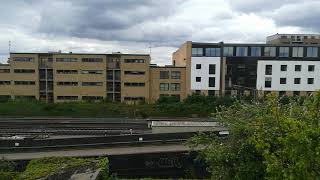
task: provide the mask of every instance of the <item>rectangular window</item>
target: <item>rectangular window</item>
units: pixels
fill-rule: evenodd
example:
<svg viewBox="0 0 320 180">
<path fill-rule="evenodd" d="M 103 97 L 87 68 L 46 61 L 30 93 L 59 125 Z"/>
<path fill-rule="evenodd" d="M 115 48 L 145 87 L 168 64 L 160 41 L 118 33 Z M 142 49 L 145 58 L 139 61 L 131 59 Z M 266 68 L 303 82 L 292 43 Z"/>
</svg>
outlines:
<svg viewBox="0 0 320 180">
<path fill-rule="evenodd" d="M 125 71 L 124 74 L 127 75 L 143 75 L 146 73 L 143 71 Z"/>
<path fill-rule="evenodd" d="M 196 69 L 201 69 L 201 64 L 196 64 Z"/>
<path fill-rule="evenodd" d="M 104 72 L 101 70 L 81 70 L 81 74 L 101 74 Z"/>
<path fill-rule="evenodd" d="M 203 48 L 192 48 L 192 56 L 195 57 L 203 56 Z"/>
<path fill-rule="evenodd" d="M 78 70 L 57 70 L 57 72 L 56 70 L 57 74 L 78 74 Z"/>
<path fill-rule="evenodd" d="M 248 48 L 246 47 L 237 47 L 236 50 L 236 56 L 247 56 L 248 52 Z"/>
<path fill-rule="evenodd" d="M 273 78 L 267 77 L 265 79 L 265 88 L 271 88 L 272 83 L 272 79 Z"/>
<path fill-rule="evenodd" d="M 14 73 L 35 73 L 35 70 L 33 69 L 14 69 Z"/>
<path fill-rule="evenodd" d="M 294 84 L 300 84 L 301 82 L 301 78 L 294 78 Z"/>
<path fill-rule="evenodd" d="M 275 57 L 276 55 L 276 47 L 265 47 L 264 50 L 264 56 L 269 57 Z"/>
<path fill-rule="evenodd" d="M 251 56 L 257 56 L 255 57 L 260 56 L 261 56 L 261 48 L 259 47 L 251 47 Z"/>
<path fill-rule="evenodd" d="M 180 91 L 180 83 L 171 83 L 171 91 Z"/>
<path fill-rule="evenodd" d="M 206 49 L 206 54 L 205 55 L 209 57 L 220 57 L 220 48 L 206 48 L 205 51 Z"/>
<path fill-rule="evenodd" d="M 279 57 L 289 57 L 289 47 L 279 47 Z"/>
<path fill-rule="evenodd" d="M 124 97 L 124 100 L 127 101 L 145 101 L 145 97 Z"/>
<path fill-rule="evenodd" d="M 211 96 L 215 96 L 215 90 L 208 90 L 208 95 Z"/>
<path fill-rule="evenodd" d="M 308 65 L 308 70 L 309 72 L 313 72 L 315 69 L 315 65 Z"/>
<path fill-rule="evenodd" d="M 113 80 L 120 81 L 121 79 L 121 71 L 119 70 L 115 70 L 114 72 L 115 78 L 114 76 L 115 79 Z"/>
<path fill-rule="evenodd" d="M 216 65 L 214 64 L 209 64 L 209 74 L 213 74 L 217 73 L 215 72 L 216 70 Z"/>
<path fill-rule="evenodd" d="M 85 101 L 102 101 L 103 99 L 103 97 L 101 96 L 82 96 L 82 100 Z"/>
<path fill-rule="evenodd" d="M 56 62 L 76 62 L 79 60 L 76 58 L 56 58 Z"/>
<path fill-rule="evenodd" d="M 201 77 L 196 77 L 196 82 L 201 82 Z"/>
<path fill-rule="evenodd" d="M 169 83 L 160 83 L 160 91 L 169 91 Z"/>
<path fill-rule="evenodd" d="M 57 82 L 57 86 L 78 86 L 78 82 Z"/>
<path fill-rule="evenodd" d="M 301 65 L 295 65 L 295 71 L 301 71 Z"/>
<path fill-rule="evenodd" d="M 169 79 L 170 75 L 169 71 L 160 71 L 160 79 Z"/>
<path fill-rule="evenodd" d="M 265 70 L 265 75 L 272 75 L 272 65 L 266 65 Z"/>
<path fill-rule="evenodd" d="M 126 82 L 125 81 L 124 86 L 137 87 L 141 87 L 145 86 L 145 83 L 131 82 Z"/>
<path fill-rule="evenodd" d="M 307 57 L 318 57 L 318 47 L 308 47 L 307 50 Z"/>
<path fill-rule="evenodd" d="M 179 71 L 172 71 L 171 74 L 171 79 L 181 79 L 181 72 Z"/>
<path fill-rule="evenodd" d="M 113 71 L 111 70 L 107 70 L 107 80 L 113 80 Z"/>
<path fill-rule="evenodd" d="M 295 96 L 300 96 L 300 91 L 294 91 L 293 94 Z"/>
<path fill-rule="evenodd" d="M 29 57 L 17 57 L 13 59 L 14 61 L 19 62 L 33 62 L 33 58 Z"/>
<path fill-rule="evenodd" d="M 72 100 L 73 101 L 78 100 L 78 96 L 57 96 L 57 99 L 60 100 Z"/>
<path fill-rule="evenodd" d="M 103 86 L 103 82 L 82 82 L 82 86 Z"/>
<path fill-rule="evenodd" d="M 0 85 L 10 85 L 11 83 L 11 81 L 0 81 Z"/>
<path fill-rule="evenodd" d="M 10 69 L 0 69 L 0 73 L 10 73 Z"/>
<path fill-rule="evenodd" d="M 101 58 L 82 58 L 82 62 L 103 62 L 103 59 Z"/>
<path fill-rule="evenodd" d="M 227 57 L 228 56 L 233 56 L 233 47 L 224 47 L 223 50 L 223 56 Z"/>
<path fill-rule="evenodd" d="M 145 60 L 143 59 L 125 59 L 125 63 L 145 63 Z"/>
<path fill-rule="evenodd" d="M 310 84 L 314 84 L 314 78 L 308 78 L 307 83 Z"/>
<path fill-rule="evenodd" d="M 14 81 L 15 85 L 35 85 L 35 81 Z"/>
<path fill-rule="evenodd" d="M 209 87 L 215 87 L 215 77 L 209 77 L 209 83 L 208 81 Z"/>
<path fill-rule="evenodd" d="M 287 65 L 281 65 L 281 71 L 287 71 Z"/>
<path fill-rule="evenodd" d="M 286 95 L 286 91 L 279 91 L 279 96 L 281 97 Z"/>
<path fill-rule="evenodd" d="M 303 47 L 293 47 L 292 52 L 292 57 L 303 57 Z"/>
<path fill-rule="evenodd" d="M 280 84 L 286 84 L 286 78 L 280 78 Z"/>
<path fill-rule="evenodd" d="M 114 86 L 113 82 L 107 82 L 107 91 L 113 91 L 114 88 L 112 87 Z"/>
</svg>

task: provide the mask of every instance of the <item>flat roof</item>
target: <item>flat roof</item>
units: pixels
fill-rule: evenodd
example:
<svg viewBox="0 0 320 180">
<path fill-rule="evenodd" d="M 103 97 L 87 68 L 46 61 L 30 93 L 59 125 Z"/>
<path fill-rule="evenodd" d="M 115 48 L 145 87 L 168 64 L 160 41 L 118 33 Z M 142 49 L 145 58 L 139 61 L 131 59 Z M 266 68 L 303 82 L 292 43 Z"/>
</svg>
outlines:
<svg viewBox="0 0 320 180">
<path fill-rule="evenodd" d="M 50 54 L 51 55 L 61 55 L 59 54 L 64 55 L 104 55 L 108 56 L 112 55 L 117 56 L 115 55 L 134 56 L 151 56 L 148 54 L 130 54 L 118 53 L 120 54 L 116 53 L 108 53 L 104 54 L 98 53 L 66 53 L 60 52 L 62 53 L 56 52 L 45 52 L 47 53 L 41 52 L 37 53 L 27 52 L 10 52 L 10 54 L 33 54 L 46 55 Z"/>
<path fill-rule="evenodd" d="M 277 47 L 284 47 L 288 46 L 293 47 L 300 47 L 298 46 L 307 47 L 320 47 L 320 44 L 277 44 L 259 43 L 224 43 L 222 42 L 218 43 L 214 43 L 196 42 L 192 42 L 192 45 L 207 46 L 205 45 L 210 46 L 210 45 L 213 46 L 264 46 L 268 47 L 272 46 Z"/>
</svg>

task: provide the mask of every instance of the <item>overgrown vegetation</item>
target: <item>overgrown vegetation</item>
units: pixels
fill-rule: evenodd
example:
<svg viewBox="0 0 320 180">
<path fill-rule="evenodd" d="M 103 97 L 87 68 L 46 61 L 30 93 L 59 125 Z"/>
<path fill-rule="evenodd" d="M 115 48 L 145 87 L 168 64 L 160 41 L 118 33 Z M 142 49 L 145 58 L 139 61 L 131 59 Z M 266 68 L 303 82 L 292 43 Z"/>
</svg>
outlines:
<svg viewBox="0 0 320 180">
<path fill-rule="evenodd" d="M 320 179 L 320 91 L 312 97 L 300 98 L 287 98 L 289 97 L 278 98 L 270 96 L 265 101 L 246 103 L 242 101 L 238 101 L 229 107 L 222 107 L 218 112 L 213 113 L 213 117 L 220 123 L 227 128 L 230 134 L 227 138 L 222 140 L 213 134 L 209 135 L 202 134 L 195 137 L 190 140 L 191 147 L 204 147 L 199 158 L 203 159 L 207 164 L 213 179 L 292 179 L 307 180 Z"/>
<path fill-rule="evenodd" d="M 194 116 L 203 117 L 208 117 L 210 113 L 215 112 L 217 107 L 222 106 L 229 106 L 234 102 L 235 98 L 231 97 L 219 97 L 199 95 L 194 94 L 185 99 L 183 102 L 179 102 L 173 97 L 163 97 L 158 100 L 156 104 L 149 104 L 141 103 L 130 105 L 121 103 L 101 102 L 80 102 L 64 103 L 48 104 L 41 102 L 29 100 L 21 100 L 4 102 L 0 103 L 0 116 L 15 117 L 32 117 L 36 116 L 61 117 L 133 117 L 137 118 L 156 117 L 190 117 Z"/>
<path fill-rule="evenodd" d="M 49 157 L 51 158 L 46 158 L 31 160 L 28 164 L 26 168 L 23 172 L 18 172 L 16 171 L 13 163 L 9 161 L 3 160 L 0 161 L 0 180 L 17 180 L 15 179 L 32 180 L 53 176 L 64 171 L 71 170 L 78 170 L 82 168 L 86 169 L 88 168 L 94 170 L 100 168 L 101 170 L 101 176 L 104 180 L 109 178 L 109 162 L 107 158 L 93 159 L 74 158 L 70 157 Z"/>
</svg>

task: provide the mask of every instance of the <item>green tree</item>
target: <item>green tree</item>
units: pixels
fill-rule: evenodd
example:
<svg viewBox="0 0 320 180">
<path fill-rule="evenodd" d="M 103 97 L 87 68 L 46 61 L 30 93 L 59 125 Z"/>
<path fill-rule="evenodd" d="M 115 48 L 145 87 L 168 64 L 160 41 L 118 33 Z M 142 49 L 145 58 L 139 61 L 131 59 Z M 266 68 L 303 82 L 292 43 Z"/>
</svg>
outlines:
<svg viewBox="0 0 320 180">
<path fill-rule="evenodd" d="M 192 147 L 202 147 L 200 158 L 204 159 L 208 165 L 208 169 L 212 174 L 213 178 L 218 179 L 305 179 L 320 179 L 320 130 L 319 126 L 320 116 L 320 91 L 317 94 L 311 97 L 291 99 L 285 103 L 281 103 L 281 98 L 278 98 L 270 96 L 264 101 L 249 103 L 237 102 L 228 108 L 221 108 L 221 111 L 213 114 L 216 120 L 223 126 L 227 128 L 230 134 L 226 139 L 219 138 L 214 135 L 199 135 L 191 139 L 190 143 Z"/>
</svg>

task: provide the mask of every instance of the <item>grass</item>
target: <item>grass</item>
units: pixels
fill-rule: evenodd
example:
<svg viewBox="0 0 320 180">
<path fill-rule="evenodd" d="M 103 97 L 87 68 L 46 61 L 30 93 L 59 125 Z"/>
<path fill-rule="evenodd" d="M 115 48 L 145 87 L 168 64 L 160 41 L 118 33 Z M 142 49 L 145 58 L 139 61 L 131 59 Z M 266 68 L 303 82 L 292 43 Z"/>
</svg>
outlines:
<svg viewBox="0 0 320 180">
<path fill-rule="evenodd" d="M 20 175 L 19 179 L 29 180 L 33 180 L 45 177 L 56 174 L 62 170 L 75 168 L 86 167 L 95 167 L 94 163 L 96 163 L 94 161 L 87 159 L 70 158 L 66 157 L 63 158 L 59 157 L 53 157 L 49 158 L 45 158 L 41 159 L 31 160 L 27 166 L 26 170 Z"/>
</svg>

